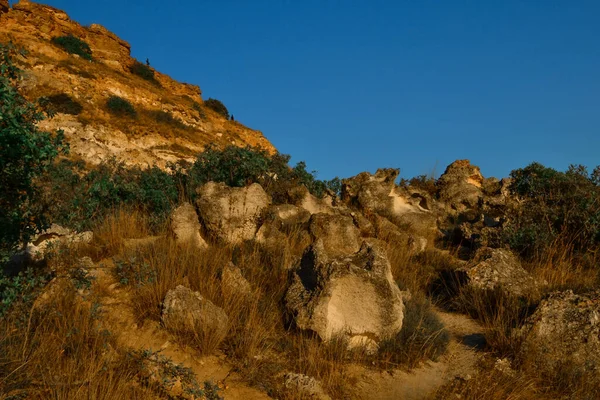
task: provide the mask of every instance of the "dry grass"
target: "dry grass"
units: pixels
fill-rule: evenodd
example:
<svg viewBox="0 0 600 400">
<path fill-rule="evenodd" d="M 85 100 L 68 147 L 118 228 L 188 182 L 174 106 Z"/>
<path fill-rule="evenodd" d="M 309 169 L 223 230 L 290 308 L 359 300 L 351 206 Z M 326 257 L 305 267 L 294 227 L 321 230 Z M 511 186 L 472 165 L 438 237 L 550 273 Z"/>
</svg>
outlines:
<svg viewBox="0 0 600 400">
<path fill-rule="evenodd" d="M 146 216 L 139 211 L 134 209 L 121 208 L 110 214 L 97 226 L 93 229 L 94 235 L 93 245 L 98 249 L 100 255 L 104 257 L 121 253 L 125 248 L 125 239 L 137 239 L 147 237 L 150 233 L 149 222 Z"/>
<path fill-rule="evenodd" d="M 118 360 L 120 356 L 115 350 L 115 343 L 110 333 L 102 329 L 99 319 L 99 310 L 93 301 L 84 301 L 77 293 L 68 280 L 55 282 L 51 297 L 43 302 L 38 301 L 28 314 L 12 314 L 0 321 L 0 399 L 16 398 L 39 399 L 138 399 L 157 398 L 144 388 L 131 384 L 135 373 L 120 369 Z"/>
</svg>

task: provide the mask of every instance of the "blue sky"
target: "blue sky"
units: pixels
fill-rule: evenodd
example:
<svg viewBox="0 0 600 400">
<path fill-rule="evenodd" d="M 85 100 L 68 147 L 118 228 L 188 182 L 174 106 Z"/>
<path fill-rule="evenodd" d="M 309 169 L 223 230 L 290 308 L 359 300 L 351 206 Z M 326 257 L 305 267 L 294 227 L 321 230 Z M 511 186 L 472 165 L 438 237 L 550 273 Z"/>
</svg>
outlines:
<svg viewBox="0 0 600 400">
<path fill-rule="evenodd" d="M 305 160 L 309 168 L 319 170 L 319 178 L 345 177 L 383 167 L 398 167 L 405 178 L 434 171 L 439 175 L 452 160 L 466 158 L 481 167 L 484 176 L 507 176 L 510 171 L 536 161 L 561 170 L 573 163 L 600 165 L 600 1 L 575 0 L 436 1 L 330 0 L 179 1 L 127 0 L 116 2 L 77 0 L 46 0 L 45 3 L 64 10 L 81 24 L 100 23 L 132 44 L 132 55 L 143 61 L 148 58 L 154 67 L 178 80 L 200 85 L 204 98 L 213 97 L 222 100 L 239 121 L 263 132 L 281 152 L 291 154 L 294 161 Z"/>
</svg>

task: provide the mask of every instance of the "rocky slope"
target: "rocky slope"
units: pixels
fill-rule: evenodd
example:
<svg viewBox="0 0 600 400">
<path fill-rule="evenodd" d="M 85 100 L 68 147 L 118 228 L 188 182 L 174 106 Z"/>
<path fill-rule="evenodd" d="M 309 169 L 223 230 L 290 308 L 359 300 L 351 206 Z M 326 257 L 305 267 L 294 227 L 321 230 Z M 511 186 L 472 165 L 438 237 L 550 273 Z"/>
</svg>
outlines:
<svg viewBox="0 0 600 400">
<path fill-rule="evenodd" d="M 58 113 L 53 119 L 44 121 L 42 127 L 48 130 L 63 129 L 71 145 L 71 154 L 93 164 L 113 155 L 131 165 L 146 166 L 156 164 L 163 166 L 169 161 L 191 158 L 208 144 L 262 147 L 271 152 L 275 149 L 262 133 L 225 118 L 202 105 L 201 89 L 197 86 L 178 82 L 164 74 L 154 70 L 156 82 L 146 81 L 130 71 L 136 61 L 130 56 L 130 45 L 97 23 L 85 27 L 70 19 L 64 11 L 23 0 L 9 8 L 8 0 L 1 0 L 0 5 L 0 42 L 6 43 L 10 41 L 27 50 L 28 54 L 18 60 L 25 73 L 21 89 L 32 100 L 45 96 L 66 94 L 83 107 L 77 114 Z M 93 62 L 68 53 L 51 41 L 54 37 L 72 35 L 88 43 L 92 51 Z M 138 117 L 134 120 L 111 115 L 106 108 L 107 99 L 114 95 L 126 99 L 135 107 Z"/>
</svg>

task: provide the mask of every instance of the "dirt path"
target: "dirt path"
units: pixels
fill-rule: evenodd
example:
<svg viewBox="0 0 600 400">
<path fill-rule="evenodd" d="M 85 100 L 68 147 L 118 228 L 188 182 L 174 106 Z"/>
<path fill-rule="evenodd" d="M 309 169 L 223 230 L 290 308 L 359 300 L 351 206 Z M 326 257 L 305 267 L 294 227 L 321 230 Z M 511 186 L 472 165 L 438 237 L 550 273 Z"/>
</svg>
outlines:
<svg viewBox="0 0 600 400">
<path fill-rule="evenodd" d="M 475 321 L 464 315 L 444 312 L 436 310 L 451 335 L 447 353 L 436 362 L 429 362 L 424 365 L 409 372 L 400 370 L 384 371 L 369 370 L 358 366 L 352 373 L 358 377 L 357 398 L 375 400 L 415 400 L 426 399 L 433 395 L 438 388 L 456 377 L 466 377 L 474 374 L 476 365 L 481 356 L 480 349 L 484 343 L 482 328 Z"/>
<path fill-rule="evenodd" d="M 266 394 L 247 385 L 239 375 L 232 371 L 232 367 L 225 359 L 225 355 L 214 355 L 206 357 L 196 357 L 193 348 L 183 348 L 172 341 L 171 336 L 154 321 L 146 321 L 143 326 L 137 326 L 129 301 L 129 291 L 117 285 L 109 270 L 113 261 L 107 260 L 97 265 L 104 265 L 104 267 L 99 267 L 93 272 L 96 278 L 95 285 L 101 285 L 108 294 L 102 300 L 102 307 L 105 312 L 104 319 L 112 332 L 118 334 L 118 342 L 120 347 L 136 349 L 150 349 L 154 351 L 160 350 L 162 355 L 169 358 L 175 363 L 191 368 L 196 375 L 198 382 L 211 381 L 215 383 L 222 382 L 225 389 L 220 393 L 226 400 L 249 399 L 271 399 Z"/>
</svg>

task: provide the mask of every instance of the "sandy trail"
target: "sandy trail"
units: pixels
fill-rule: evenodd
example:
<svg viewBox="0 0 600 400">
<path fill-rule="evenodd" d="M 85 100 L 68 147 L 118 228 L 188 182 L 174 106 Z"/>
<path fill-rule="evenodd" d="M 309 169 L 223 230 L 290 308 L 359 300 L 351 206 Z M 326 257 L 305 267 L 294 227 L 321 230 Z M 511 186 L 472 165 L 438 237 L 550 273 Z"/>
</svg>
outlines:
<svg viewBox="0 0 600 400">
<path fill-rule="evenodd" d="M 440 310 L 436 310 L 451 335 L 448 351 L 436 362 L 427 362 L 422 366 L 409 372 L 400 370 L 386 371 L 379 371 L 356 366 L 352 374 L 358 375 L 357 399 L 386 400 L 417 400 L 429 398 L 442 386 L 456 377 L 466 377 L 476 372 L 476 365 L 481 356 L 480 350 L 484 343 L 483 330 L 475 321 L 465 315 L 445 312 Z"/>
</svg>

